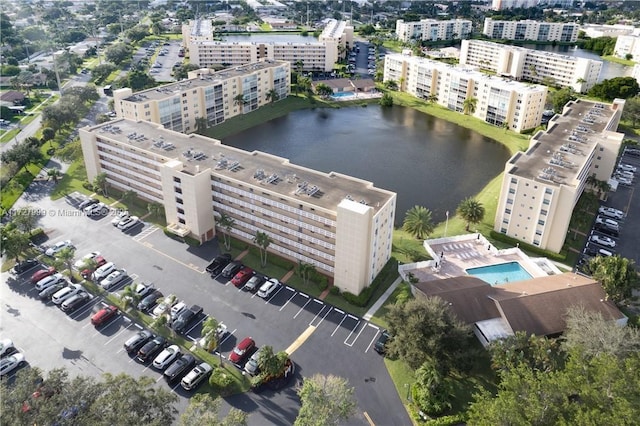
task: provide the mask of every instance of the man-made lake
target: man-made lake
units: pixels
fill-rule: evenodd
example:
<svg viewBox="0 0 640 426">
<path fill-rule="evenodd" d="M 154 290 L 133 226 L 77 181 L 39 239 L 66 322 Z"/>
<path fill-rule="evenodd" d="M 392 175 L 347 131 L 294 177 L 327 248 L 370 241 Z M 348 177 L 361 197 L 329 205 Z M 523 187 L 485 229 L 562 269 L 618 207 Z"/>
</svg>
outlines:
<svg viewBox="0 0 640 426">
<path fill-rule="evenodd" d="M 250 151 L 259 150 L 290 159 L 292 163 L 327 172 L 335 171 L 373 182 L 375 186 L 397 192 L 396 224 L 401 224 L 407 210 L 415 205 L 422 205 L 432 210 L 434 222 L 444 221 L 448 210 L 452 216 L 460 201 L 466 197 L 475 195 L 494 177 L 500 173 L 509 157 L 509 151 L 499 143 L 465 128 L 405 107 L 382 108 L 376 104 L 364 107 L 304 110 L 297 111 L 222 140 L 225 144 Z"/>
</svg>

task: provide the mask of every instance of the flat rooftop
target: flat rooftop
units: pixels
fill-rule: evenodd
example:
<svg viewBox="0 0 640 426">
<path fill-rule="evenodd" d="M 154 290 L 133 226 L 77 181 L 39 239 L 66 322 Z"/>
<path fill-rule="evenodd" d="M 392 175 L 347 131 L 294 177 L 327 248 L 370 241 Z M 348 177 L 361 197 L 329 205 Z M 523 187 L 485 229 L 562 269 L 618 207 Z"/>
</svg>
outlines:
<svg viewBox="0 0 640 426">
<path fill-rule="evenodd" d="M 230 68 L 210 74 L 208 69 L 204 69 L 199 77 L 175 82 L 138 92 L 124 99 L 125 101 L 138 103 L 144 103 L 150 100 L 160 100 L 172 97 L 187 90 L 202 87 L 207 87 L 211 85 L 234 77 L 243 76 L 257 71 L 275 67 L 286 64 L 287 62 L 271 60 L 264 60 L 262 61 Z M 198 72 L 197 70 L 191 72 Z"/>
<path fill-rule="evenodd" d="M 125 119 L 118 119 L 107 123 L 85 128 L 83 130 L 150 153 L 160 161 L 178 160 L 184 164 L 182 172 L 194 175 L 209 168 L 216 175 L 258 186 L 263 186 L 270 191 L 289 197 L 299 198 L 301 202 L 312 204 L 330 211 L 335 211 L 339 203 L 346 199 L 372 207 L 376 211 L 383 207 L 396 193 L 374 187 L 372 182 L 333 172 L 325 173 L 290 163 L 288 159 L 258 151 L 250 152 L 224 145 L 218 140 L 194 134 L 187 135 L 166 129 L 161 125 L 144 121 L 136 121 Z"/>
<path fill-rule="evenodd" d="M 470 44 L 490 46 L 499 49 L 503 50 L 524 52 L 528 55 L 539 57 L 555 58 L 562 59 L 568 62 L 577 62 L 586 60 L 602 64 L 602 61 L 568 55 L 560 53 L 531 49 L 519 46 L 502 44 L 483 40 L 469 40 Z"/>
<path fill-rule="evenodd" d="M 578 184 L 577 177 L 597 144 L 606 139 L 603 133 L 615 112 L 610 104 L 581 100 L 575 102 L 561 115 L 554 116 L 549 123 L 547 131 L 538 133 L 532 138 L 530 148 L 524 153 L 518 153 L 508 161 L 514 166 L 508 172 L 517 176 L 542 182 L 548 185 L 559 185 L 574 186 Z"/>
</svg>

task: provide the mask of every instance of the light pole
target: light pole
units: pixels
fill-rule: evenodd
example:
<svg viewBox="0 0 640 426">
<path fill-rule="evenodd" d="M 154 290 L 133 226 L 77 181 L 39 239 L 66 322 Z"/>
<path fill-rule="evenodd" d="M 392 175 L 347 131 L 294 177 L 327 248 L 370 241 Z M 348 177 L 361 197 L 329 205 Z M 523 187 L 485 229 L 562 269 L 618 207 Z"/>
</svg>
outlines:
<svg viewBox="0 0 640 426">
<path fill-rule="evenodd" d="M 444 237 L 448 236 L 447 235 L 447 232 L 449 216 L 449 212 L 447 209 L 446 214 L 446 219 L 445 226 Z"/>
</svg>

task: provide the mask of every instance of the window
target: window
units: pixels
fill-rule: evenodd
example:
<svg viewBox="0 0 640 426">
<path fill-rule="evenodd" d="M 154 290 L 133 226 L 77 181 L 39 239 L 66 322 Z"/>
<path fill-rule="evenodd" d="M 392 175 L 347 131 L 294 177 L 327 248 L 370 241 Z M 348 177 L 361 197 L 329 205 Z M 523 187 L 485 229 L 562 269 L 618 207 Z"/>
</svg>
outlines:
<svg viewBox="0 0 640 426">
<path fill-rule="evenodd" d="M 509 191 L 510 194 L 515 194 L 515 190 L 514 188 L 510 188 Z"/>
<path fill-rule="evenodd" d="M 548 211 L 543 209 L 543 210 L 540 211 L 541 216 L 542 215 L 545 215 L 545 217 L 548 213 Z"/>
<path fill-rule="evenodd" d="M 184 214 L 184 209 L 180 208 L 177 208 L 177 212 L 181 214 Z"/>
<path fill-rule="evenodd" d="M 186 224 L 186 221 L 184 219 L 180 218 L 179 217 L 178 222 L 182 224 Z"/>
<path fill-rule="evenodd" d="M 181 179 L 177 177 L 173 177 L 173 181 L 179 183 L 181 183 Z"/>
<path fill-rule="evenodd" d="M 179 204 L 183 204 L 183 199 L 181 198 L 176 197 L 176 202 Z"/>
<path fill-rule="evenodd" d="M 551 194 L 553 193 L 552 189 L 548 188 L 545 189 L 545 194 Z"/>
<path fill-rule="evenodd" d="M 544 226 L 545 225 L 545 221 L 543 220 L 539 220 L 538 223 L 538 225 Z"/>
<path fill-rule="evenodd" d="M 505 209 L 505 213 L 507 214 L 511 214 L 511 209 Z"/>
</svg>

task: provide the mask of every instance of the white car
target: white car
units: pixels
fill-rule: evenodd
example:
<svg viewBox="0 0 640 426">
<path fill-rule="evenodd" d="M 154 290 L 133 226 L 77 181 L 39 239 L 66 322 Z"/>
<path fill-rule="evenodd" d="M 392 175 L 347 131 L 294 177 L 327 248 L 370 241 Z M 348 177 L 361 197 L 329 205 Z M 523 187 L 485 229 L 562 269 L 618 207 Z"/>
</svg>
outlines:
<svg viewBox="0 0 640 426">
<path fill-rule="evenodd" d="M 74 284 L 64 288 L 55 293 L 52 297 L 52 302 L 57 305 L 61 305 L 64 301 L 78 293 L 85 290 L 83 288 L 80 284 Z"/>
<path fill-rule="evenodd" d="M 130 216 L 129 212 L 127 211 L 120 211 L 116 216 L 111 222 L 112 225 L 117 227 L 122 221 Z"/>
<path fill-rule="evenodd" d="M 96 215 L 107 214 L 105 213 L 109 210 L 108 209 L 105 203 L 100 202 L 89 206 L 85 208 L 84 209 L 85 214 L 89 216 Z"/>
<path fill-rule="evenodd" d="M 180 313 L 184 311 L 187 307 L 186 303 L 184 301 L 180 301 L 180 302 L 176 304 L 171 308 L 170 313 L 170 318 L 173 319 L 177 317 Z"/>
<path fill-rule="evenodd" d="M 95 281 L 99 281 L 103 279 L 113 272 L 116 268 L 115 264 L 112 262 L 108 262 L 100 267 L 94 271 L 92 275 L 92 279 Z"/>
<path fill-rule="evenodd" d="M 119 283 L 127 277 L 126 271 L 123 269 L 119 270 L 116 270 L 110 273 L 107 277 L 100 281 L 100 286 L 106 290 L 110 289 L 110 288 Z"/>
<path fill-rule="evenodd" d="M 63 274 L 59 273 L 56 273 L 37 282 L 35 287 L 37 291 L 41 291 L 47 288 L 55 285 L 66 280 Z"/>
<path fill-rule="evenodd" d="M 616 242 L 612 239 L 609 237 L 597 235 L 592 235 L 590 239 L 590 241 L 604 246 L 613 248 L 616 246 Z"/>
<path fill-rule="evenodd" d="M 136 216 L 129 216 L 121 221 L 117 226 L 118 228 L 119 229 L 124 231 L 129 229 L 138 224 L 139 220 L 140 219 Z"/>
<path fill-rule="evenodd" d="M 598 224 L 606 225 L 616 229 L 619 229 L 619 223 L 616 221 L 612 219 L 607 218 L 603 216 L 599 215 L 596 219 L 595 223 Z"/>
<path fill-rule="evenodd" d="M 13 354 L 0 360 L 0 376 L 4 376 L 4 375 L 8 374 L 17 368 L 24 366 L 26 362 L 23 354 L 19 352 Z"/>
<path fill-rule="evenodd" d="M 74 263 L 74 268 L 79 269 L 85 266 L 87 262 L 87 261 L 92 260 L 101 255 L 99 254 L 102 254 L 98 251 L 94 251 L 85 255 Z"/>
<path fill-rule="evenodd" d="M 72 247 L 72 244 L 70 240 L 65 240 L 56 243 L 45 251 L 45 254 L 52 257 L 63 249 L 67 247 Z"/>
<path fill-rule="evenodd" d="M 619 168 L 619 169 L 616 170 L 615 174 L 618 175 L 625 177 L 629 179 L 634 179 L 635 175 L 633 172 L 627 171 L 624 170 Z"/>
<path fill-rule="evenodd" d="M 177 298 L 173 294 L 166 297 L 154 308 L 152 312 L 152 316 L 157 317 L 166 313 L 171 307 L 177 303 Z"/>
<path fill-rule="evenodd" d="M 634 183 L 630 180 L 626 178 L 622 177 L 616 177 L 616 179 L 619 183 L 623 185 L 632 186 L 633 184 Z"/>
<path fill-rule="evenodd" d="M 181 355 L 181 351 L 177 345 L 171 345 L 163 350 L 153 361 L 153 367 L 159 370 L 163 370 L 167 367 L 176 359 Z"/>
<path fill-rule="evenodd" d="M 4 357 L 7 355 L 11 354 L 15 349 L 15 347 L 11 339 L 1 339 L 0 342 L 0 357 Z"/>
<path fill-rule="evenodd" d="M 203 362 L 197 366 L 192 369 L 181 381 L 181 385 L 185 390 L 190 391 L 196 388 L 212 371 L 212 367 L 208 364 Z"/>
<path fill-rule="evenodd" d="M 265 299 L 271 296 L 272 293 L 278 288 L 280 284 L 278 280 L 275 278 L 271 278 L 261 286 L 258 292 L 258 296 Z"/>
<path fill-rule="evenodd" d="M 608 207 L 600 207 L 599 209 L 599 213 L 605 216 L 615 219 L 623 219 L 624 215 L 622 211 Z"/>
<path fill-rule="evenodd" d="M 633 166 L 626 164 L 620 163 L 618 166 L 618 168 L 622 170 L 631 172 L 635 173 L 637 170 L 637 168 Z"/>
</svg>

